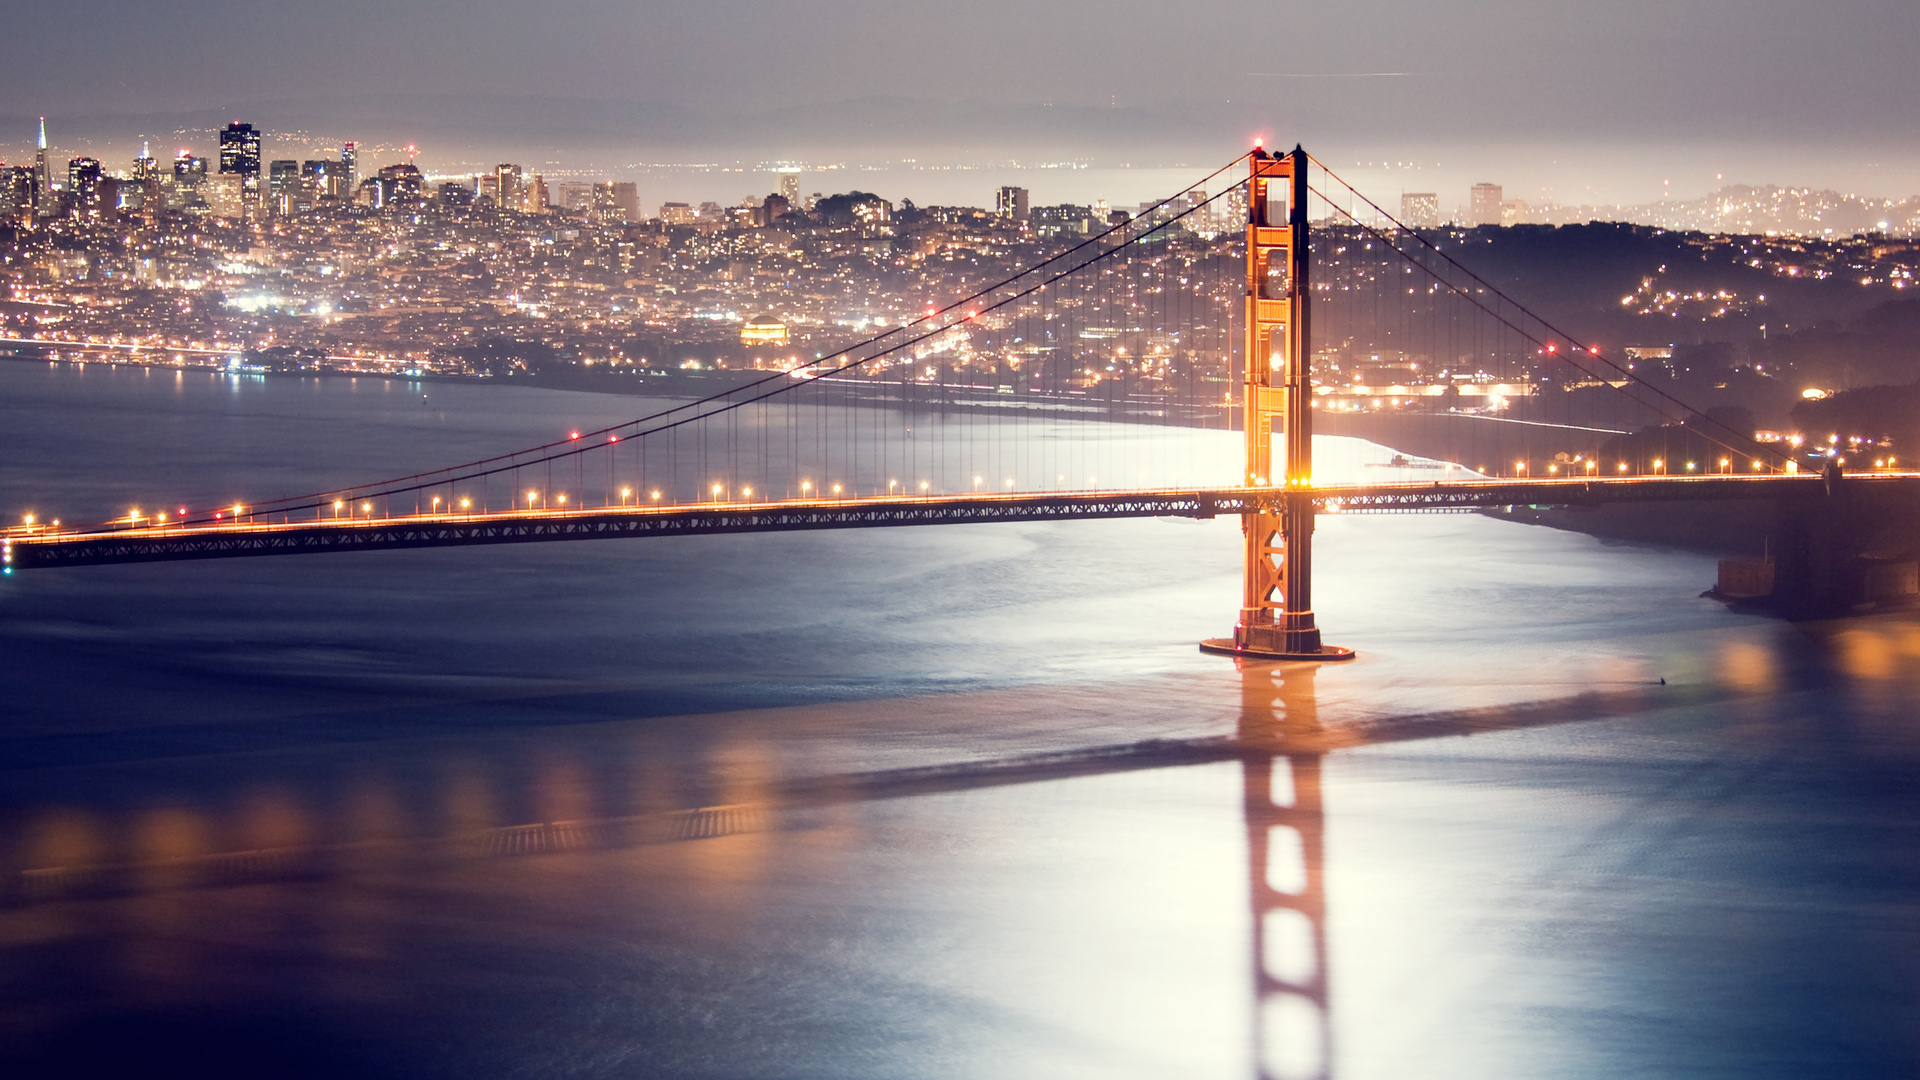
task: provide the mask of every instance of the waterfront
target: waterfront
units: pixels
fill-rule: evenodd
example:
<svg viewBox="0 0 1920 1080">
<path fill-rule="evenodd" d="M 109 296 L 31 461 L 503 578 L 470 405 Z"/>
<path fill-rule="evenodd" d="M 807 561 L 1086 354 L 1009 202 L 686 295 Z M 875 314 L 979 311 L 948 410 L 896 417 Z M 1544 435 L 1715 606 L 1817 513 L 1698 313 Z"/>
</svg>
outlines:
<svg viewBox="0 0 1920 1080">
<path fill-rule="evenodd" d="M 1316 584 L 1321 624 L 1361 659 L 1274 682 L 1193 649 L 1225 628 L 1238 601 L 1240 544 L 1234 521 L 975 526 L 313 557 L 21 574 L 0 590 L 6 872 L 125 866 L 108 888 L 75 873 L 15 885 L 0 916 L 0 1051 L 30 1072 L 171 1058 L 204 1063 L 203 1074 L 554 1076 L 1251 1076 L 1255 1014 L 1244 765 L 1202 752 L 1248 730 L 1321 762 L 1331 1076 L 1896 1075 L 1915 1070 L 1920 922 L 1910 691 L 1920 667 L 1920 627 L 1898 616 L 1798 627 L 1734 614 L 1695 595 L 1712 581 L 1712 561 L 1466 515 L 1323 519 Z M 219 498 L 262 470 L 293 491 L 399 469 L 395 446 L 435 464 L 632 412 L 632 400 L 492 386 L 460 394 L 379 379 L 273 384 L 317 391 L 175 395 L 167 373 L 7 366 L 0 471 L 8 497 L 114 509 L 166 477 Z M 518 826 L 650 821 L 713 806 L 704 830 L 473 844 Z M 182 889 L 215 855 L 291 851 L 289 864 L 228 864 L 229 883 Z M 1012 785 L 990 763 L 1058 754 L 1057 775 Z M 1268 1050 L 1312 1076 L 1312 1055 L 1295 1042 Z"/>
</svg>

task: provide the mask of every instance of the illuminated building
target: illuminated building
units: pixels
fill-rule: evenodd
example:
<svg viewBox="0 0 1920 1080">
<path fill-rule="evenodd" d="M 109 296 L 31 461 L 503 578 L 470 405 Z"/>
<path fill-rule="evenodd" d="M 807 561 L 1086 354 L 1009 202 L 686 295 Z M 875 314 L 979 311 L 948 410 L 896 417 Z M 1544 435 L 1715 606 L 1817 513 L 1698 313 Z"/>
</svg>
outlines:
<svg viewBox="0 0 1920 1080">
<path fill-rule="evenodd" d="M 1472 186 L 1470 197 L 1470 210 L 1469 215 L 1471 224 L 1476 226 L 1501 224 L 1502 216 L 1503 190 L 1500 185 L 1488 183 L 1479 183 Z"/>
<path fill-rule="evenodd" d="M 780 194 L 786 201 L 789 207 L 796 207 L 800 205 L 800 192 L 799 173 L 794 170 L 780 173 Z"/>
<path fill-rule="evenodd" d="M 1406 225 L 1418 228 L 1435 227 L 1440 223 L 1439 202 L 1437 193 L 1403 193 L 1401 197 L 1400 220 Z"/>
<path fill-rule="evenodd" d="M 320 199 L 343 200 L 349 198 L 353 189 L 349 179 L 348 168 L 344 162 L 327 159 L 309 159 L 301 163 L 301 186 L 305 201 L 316 204 Z"/>
<path fill-rule="evenodd" d="M 37 150 L 35 158 L 33 193 L 35 216 L 43 218 L 52 216 L 55 206 L 47 155 L 48 145 L 44 117 L 40 117 Z"/>
<path fill-rule="evenodd" d="M 381 167 L 375 182 L 375 207 L 384 207 L 395 205 L 418 205 L 424 196 L 423 178 L 417 167 L 408 162 Z"/>
<path fill-rule="evenodd" d="M 769 318 L 757 318 L 745 321 L 740 334 L 742 343 L 748 345 L 786 345 L 789 340 L 788 330 L 784 322 Z"/>
<path fill-rule="evenodd" d="M 0 218 L 19 219 L 31 216 L 35 208 L 35 188 L 34 171 L 31 166 L 0 167 Z"/>
<path fill-rule="evenodd" d="M 524 194 L 523 187 L 523 173 L 520 165 L 504 164 L 496 165 L 493 190 L 497 207 L 502 210 L 517 210 L 523 207 Z"/>
<path fill-rule="evenodd" d="M 173 176 L 175 184 L 190 191 L 197 191 L 207 175 L 206 160 L 195 156 L 188 150 L 183 148 L 177 155 L 173 165 Z"/>
<path fill-rule="evenodd" d="M 637 186 L 630 182 L 604 182 L 595 184 L 590 189 L 588 209 L 590 218 L 598 225 L 616 225 L 639 220 Z"/>
<path fill-rule="evenodd" d="M 662 205 L 659 216 L 662 223 L 670 226 L 694 224 L 697 219 L 696 213 L 690 204 L 682 202 L 669 202 Z"/>
<path fill-rule="evenodd" d="M 301 200 L 301 169 L 298 160 L 283 159 L 270 162 L 267 187 L 269 209 L 271 213 L 284 216 L 295 212 Z"/>
<path fill-rule="evenodd" d="M 343 197 L 352 192 L 358 181 L 357 156 L 357 141 L 348 141 L 343 144 L 340 160 L 340 188 L 334 197 Z"/>
<path fill-rule="evenodd" d="M 200 185 L 199 192 L 208 210 L 213 216 L 236 221 L 246 217 L 249 204 L 245 189 L 245 177 L 239 173 L 220 173 L 205 178 Z"/>
<path fill-rule="evenodd" d="M 1027 188 L 1012 186 L 1004 186 L 999 189 L 996 202 L 996 214 L 1001 217 L 1023 222 L 1029 220 L 1029 192 Z"/>
<path fill-rule="evenodd" d="M 545 214 L 549 208 L 550 204 L 547 186 L 543 176 L 536 173 L 527 185 L 523 198 L 524 208 L 530 214 Z"/>
<path fill-rule="evenodd" d="M 160 179 L 160 175 L 157 162 L 151 155 L 148 142 L 143 140 L 141 152 L 133 164 L 133 179 L 143 183 L 147 183 Z"/>
<path fill-rule="evenodd" d="M 99 160 L 89 157 L 76 157 L 68 161 L 67 190 L 74 216 L 96 220 L 102 217 L 103 207 L 103 171 Z"/>
<path fill-rule="evenodd" d="M 257 205 L 261 196 L 261 135 L 250 123 L 230 122 L 220 135 L 220 173 L 236 175 L 241 178 L 242 201 L 248 206 Z"/>
</svg>

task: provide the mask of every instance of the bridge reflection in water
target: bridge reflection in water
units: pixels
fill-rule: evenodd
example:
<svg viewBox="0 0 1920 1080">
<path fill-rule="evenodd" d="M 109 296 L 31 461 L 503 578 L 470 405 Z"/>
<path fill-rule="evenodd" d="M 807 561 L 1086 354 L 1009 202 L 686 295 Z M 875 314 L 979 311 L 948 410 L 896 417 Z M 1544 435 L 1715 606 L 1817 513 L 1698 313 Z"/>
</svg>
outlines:
<svg viewBox="0 0 1920 1080">
<path fill-rule="evenodd" d="M 1321 736 L 1314 694 L 1314 663 L 1277 664 L 1241 661 L 1242 702 L 1237 735 L 1245 748 L 1242 765 L 1252 919 L 1254 1019 L 1254 1059 L 1260 1080 L 1311 1080 L 1331 1076 L 1332 1047 L 1326 929 L 1325 826 L 1321 779 L 1322 753 L 1309 748 Z"/>
<path fill-rule="evenodd" d="M 427 912 L 407 910 L 407 897 L 445 896 L 438 874 L 564 853 L 613 852 L 662 844 L 703 856 L 709 873 L 730 858 L 716 838 L 789 835 L 797 845 L 825 821 L 846 824 L 845 810 L 884 801 L 1200 765 L 1238 764 L 1246 876 L 1241 883 L 1250 955 L 1189 977 L 1238 983 L 1252 1023 L 1251 1059 L 1256 1080 L 1331 1077 L 1338 1055 L 1333 1041 L 1323 763 L 1332 752 L 1372 744 L 1547 725 L 1768 692 L 1764 679 L 1735 680 L 1724 687 L 1637 687 L 1501 707 L 1361 720 L 1320 717 L 1314 665 L 1239 661 L 1238 713 L 1232 732 L 1208 737 L 1150 740 L 928 766 L 779 776 L 771 758 L 743 770 L 728 758 L 757 736 L 745 726 L 719 734 L 708 752 L 682 753 L 689 775 L 598 765 L 576 755 L 530 767 L 515 754 L 491 766 L 474 759 L 411 792 L 406 784 L 374 784 L 354 769 L 332 780 L 323 771 L 232 799 L 205 790 L 166 809 L 53 813 L 22 824 L 0 880 L 0 918 L 14 928 L 61 923 L 124 945 L 131 964 L 163 994 L 197 993 L 213 967 L 227 979 L 255 978 L 209 958 L 231 955 L 286 964 L 284 935 L 296 926 L 334 925 L 330 938 L 378 956 L 427 926 L 444 933 Z M 488 888 L 531 888 L 510 902 L 522 914 L 559 880 L 569 904 L 614 887 L 600 861 L 537 864 L 507 877 L 482 870 Z M 351 983 L 355 996 L 392 994 L 382 980 L 412 979 L 355 958 L 344 964 L 323 949 L 322 971 Z M 614 903 L 681 920 L 696 917 L 678 904 L 687 881 L 666 883 L 664 901 L 646 898 L 651 879 L 637 879 Z M 203 913 L 240 911 L 254 930 L 286 920 L 250 953 L 246 928 Z M 231 891 L 235 886 L 291 882 L 291 893 Z M 803 997 L 820 988 L 800 980 L 780 992 Z M 690 730 L 659 735 L 668 742 L 698 737 Z M 718 920 L 756 917 L 743 907 Z M 657 984 L 672 992 L 680 972 Z"/>
</svg>

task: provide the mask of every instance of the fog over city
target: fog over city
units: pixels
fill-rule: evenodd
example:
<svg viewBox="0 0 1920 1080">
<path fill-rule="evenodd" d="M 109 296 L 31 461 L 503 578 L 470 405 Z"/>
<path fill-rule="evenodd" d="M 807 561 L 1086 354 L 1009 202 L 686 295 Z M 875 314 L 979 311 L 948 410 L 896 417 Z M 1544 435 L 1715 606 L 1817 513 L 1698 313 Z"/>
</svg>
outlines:
<svg viewBox="0 0 1920 1080">
<path fill-rule="evenodd" d="M 34 117 L 49 114 L 62 147 L 113 162 L 131 158 L 143 136 L 164 147 L 245 117 L 288 144 L 387 146 L 392 161 L 411 144 L 425 172 L 479 172 L 501 159 L 643 181 L 643 198 L 738 199 L 729 170 L 788 161 L 899 173 L 884 194 L 927 202 L 977 201 L 998 182 L 1023 181 L 1043 200 L 1145 199 L 1160 185 L 1084 175 L 1094 170 L 1216 164 L 1258 134 L 1308 147 L 1370 189 L 1459 191 L 1489 180 L 1534 203 L 1631 204 L 1703 196 L 1727 183 L 1802 186 L 1894 199 L 1920 194 L 1919 120 L 1888 79 L 1907 64 L 1920 14 L 1911 4 L 1724 3 L 1571 5 L 1362 3 L 1329 7 L 1226 2 L 1167 9 L 1137 4 L 712 3 L 691 7 L 578 0 L 542 5 L 216 3 L 136 10 L 84 0 L 15 12 L 0 50 L 0 155 L 13 162 L 32 155 Z M 695 166 L 681 182 L 644 191 L 647 165 Z M 1035 165 L 1065 162 L 1089 168 L 1018 177 Z"/>
</svg>

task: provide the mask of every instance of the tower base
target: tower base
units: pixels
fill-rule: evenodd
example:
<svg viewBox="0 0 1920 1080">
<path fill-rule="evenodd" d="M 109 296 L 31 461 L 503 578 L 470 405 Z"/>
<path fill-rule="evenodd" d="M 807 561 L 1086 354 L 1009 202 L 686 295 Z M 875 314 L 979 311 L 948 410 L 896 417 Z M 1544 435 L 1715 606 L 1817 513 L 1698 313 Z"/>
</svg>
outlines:
<svg viewBox="0 0 1920 1080">
<path fill-rule="evenodd" d="M 1216 654 L 1267 660 L 1328 662 L 1354 659 L 1356 653 L 1352 649 L 1322 644 L 1312 651 L 1285 651 L 1237 645 L 1231 637 L 1201 640 L 1198 647 L 1201 651 Z"/>
<path fill-rule="evenodd" d="M 1311 610 L 1274 613 L 1259 609 L 1243 609 L 1241 622 L 1236 626 L 1232 638 L 1208 639 L 1200 644 L 1201 651 L 1264 659 L 1287 660 L 1332 661 L 1352 659 L 1354 650 L 1323 644 Z"/>
</svg>

